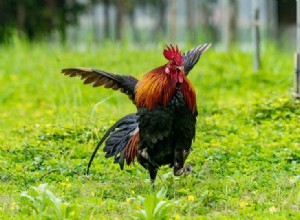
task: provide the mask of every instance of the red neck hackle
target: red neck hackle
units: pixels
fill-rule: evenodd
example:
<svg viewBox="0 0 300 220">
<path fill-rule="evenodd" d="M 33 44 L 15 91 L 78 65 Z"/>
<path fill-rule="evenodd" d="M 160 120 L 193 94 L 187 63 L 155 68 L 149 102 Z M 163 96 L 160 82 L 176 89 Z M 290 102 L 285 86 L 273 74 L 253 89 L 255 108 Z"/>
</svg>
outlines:
<svg viewBox="0 0 300 220">
<path fill-rule="evenodd" d="M 175 48 L 171 45 L 164 50 L 163 54 L 169 61 L 168 63 L 162 66 L 156 68 L 152 70 L 143 76 L 139 81 L 136 86 L 135 93 L 135 103 L 138 108 L 148 108 L 146 109 L 151 110 L 157 106 L 161 106 L 167 107 L 175 93 L 178 87 L 181 91 L 188 107 L 194 114 L 196 111 L 196 95 L 192 85 L 184 74 L 182 65 L 183 61 L 182 55 L 177 46 Z"/>
<path fill-rule="evenodd" d="M 183 59 L 180 50 L 179 51 L 177 44 L 175 47 L 172 45 L 168 46 L 167 45 L 167 49 L 164 49 L 163 54 L 166 59 L 170 61 L 165 65 L 165 73 L 171 76 L 172 79 L 177 83 L 177 82 L 182 83 L 183 81 L 183 65 L 182 67 Z"/>
</svg>

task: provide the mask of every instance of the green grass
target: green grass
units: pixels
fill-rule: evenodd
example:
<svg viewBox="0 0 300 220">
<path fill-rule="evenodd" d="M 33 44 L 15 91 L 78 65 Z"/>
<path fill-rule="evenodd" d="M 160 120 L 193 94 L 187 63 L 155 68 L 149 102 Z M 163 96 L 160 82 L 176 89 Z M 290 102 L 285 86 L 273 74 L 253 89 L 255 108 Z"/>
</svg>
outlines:
<svg viewBox="0 0 300 220">
<path fill-rule="evenodd" d="M 164 218 L 168 219 L 237 218 L 278 219 L 300 218 L 300 125 L 300 105 L 292 99 L 293 75 L 293 63 L 292 55 L 279 53 L 276 49 L 267 48 L 262 56 L 262 69 L 255 74 L 252 70 L 252 54 L 235 51 L 227 53 L 217 52 L 212 49 L 205 54 L 189 76 L 196 90 L 199 114 L 197 124 L 197 133 L 192 152 L 186 161 L 200 174 L 174 177 L 170 168 L 164 166 L 159 172 L 156 184 L 156 192 L 151 192 L 147 171 L 137 164 L 120 171 L 118 165 L 113 163 L 112 159 L 106 160 L 101 149 L 94 163 L 89 176 L 83 175 L 91 154 L 97 142 L 111 124 L 124 115 L 134 112 L 135 108 L 125 95 L 115 91 L 83 85 L 79 79 L 66 77 L 59 73 L 62 68 L 78 66 L 96 67 L 116 73 L 127 73 L 138 77 L 165 62 L 162 53 L 162 45 L 142 49 L 128 46 L 108 45 L 88 48 L 82 51 L 63 47 L 40 44 L 36 45 L 23 43 L 16 40 L 13 45 L 0 47 L 0 217 L 4 219 L 114 219 L 135 218 L 139 219 Z"/>
</svg>

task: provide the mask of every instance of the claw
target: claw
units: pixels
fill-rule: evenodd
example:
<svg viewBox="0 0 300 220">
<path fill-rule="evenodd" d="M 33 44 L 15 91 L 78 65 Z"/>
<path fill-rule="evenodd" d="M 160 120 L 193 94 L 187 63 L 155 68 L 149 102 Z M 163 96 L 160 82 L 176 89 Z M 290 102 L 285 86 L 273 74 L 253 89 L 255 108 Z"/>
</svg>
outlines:
<svg viewBox="0 0 300 220">
<path fill-rule="evenodd" d="M 192 165 L 188 165 L 185 167 L 186 171 L 185 173 L 189 173 L 188 172 L 192 173 L 197 174 L 193 169 L 191 166 Z"/>
<path fill-rule="evenodd" d="M 191 173 L 197 174 L 192 168 L 190 165 L 188 165 L 186 166 L 175 171 L 174 170 L 174 175 L 177 176 L 181 176 L 179 175 Z"/>
</svg>

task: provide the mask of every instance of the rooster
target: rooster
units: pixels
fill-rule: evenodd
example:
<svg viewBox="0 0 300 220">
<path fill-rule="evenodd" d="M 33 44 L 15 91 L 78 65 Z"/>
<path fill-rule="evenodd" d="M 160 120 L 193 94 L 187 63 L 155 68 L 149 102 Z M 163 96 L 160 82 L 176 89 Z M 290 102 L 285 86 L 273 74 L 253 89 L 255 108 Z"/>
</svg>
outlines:
<svg viewBox="0 0 300 220">
<path fill-rule="evenodd" d="M 121 169 L 123 169 L 125 160 L 127 165 L 129 165 L 136 160 L 149 172 L 151 182 L 153 186 L 157 175 L 158 169 L 163 165 L 168 165 L 173 168 L 174 175 L 178 176 L 190 172 L 194 172 L 190 165 L 184 166 L 185 161 L 191 150 L 192 141 L 195 137 L 195 128 L 197 113 L 196 96 L 195 91 L 191 83 L 187 78 L 190 71 L 198 61 L 202 53 L 210 47 L 210 43 L 197 46 L 193 49 L 182 54 L 178 48 L 171 45 L 164 49 L 163 54 L 167 61 L 167 63 L 150 71 L 139 80 L 134 77 L 127 75 L 119 75 L 100 70 L 89 68 L 71 68 L 63 69 L 62 73 L 71 77 L 79 76 L 87 84 L 93 83 L 94 87 L 102 86 L 123 92 L 133 101 L 137 108 L 137 112 L 132 114 L 127 115 L 116 122 L 103 136 L 94 151 L 88 164 L 87 173 L 88 173 L 93 160 L 100 146 L 105 142 L 104 150 L 106 158 L 114 157 L 114 162 L 119 164 Z"/>
</svg>

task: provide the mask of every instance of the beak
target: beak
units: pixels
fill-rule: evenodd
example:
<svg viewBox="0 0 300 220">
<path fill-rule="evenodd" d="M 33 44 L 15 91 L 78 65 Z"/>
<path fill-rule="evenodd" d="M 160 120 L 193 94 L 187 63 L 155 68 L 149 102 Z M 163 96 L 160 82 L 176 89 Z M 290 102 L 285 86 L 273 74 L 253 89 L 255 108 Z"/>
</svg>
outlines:
<svg viewBox="0 0 300 220">
<path fill-rule="evenodd" d="M 177 69 L 181 71 L 185 70 L 184 69 L 184 67 L 182 66 L 176 66 Z"/>
</svg>

